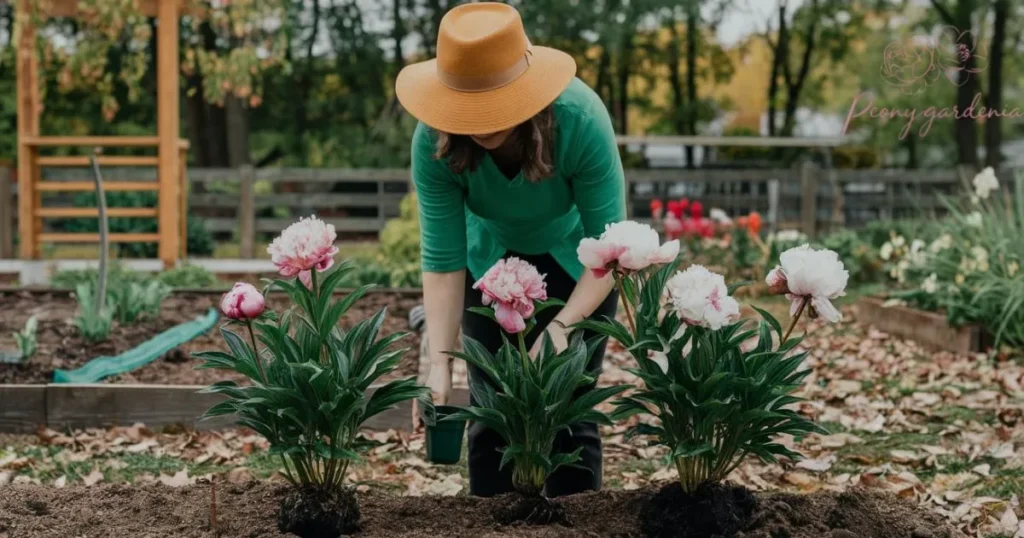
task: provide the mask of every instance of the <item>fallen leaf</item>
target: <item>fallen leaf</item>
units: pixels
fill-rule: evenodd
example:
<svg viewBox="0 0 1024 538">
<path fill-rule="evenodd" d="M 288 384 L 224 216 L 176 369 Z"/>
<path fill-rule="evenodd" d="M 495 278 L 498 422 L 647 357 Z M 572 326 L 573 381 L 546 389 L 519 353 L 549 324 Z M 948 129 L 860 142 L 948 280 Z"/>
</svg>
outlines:
<svg viewBox="0 0 1024 538">
<path fill-rule="evenodd" d="M 185 468 L 171 476 L 161 473 L 157 480 L 163 484 L 170 487 L 181 487 L 193 484 L 196 480 L 194 478 L 190 478 L 188 474 L 187 468 Z"/>
<path fill-rule="evenodd" d="M 829 455 L 822 458 L 814 459 L 805 459 L 798 462 L 794 466 L 798 468 L 816 472 L 825 472 L 830 469 L 837 458 L 835 455 Z"/>
<path fill-rule="evenodd" d="M 83 482 L 85 486 L 91 486 L 96 484 L 100 482 L 104 479 L 104 474 L 100 471 L 98 469 L 94 469 L 92 472 L 82 478 Z"/>
</svg>

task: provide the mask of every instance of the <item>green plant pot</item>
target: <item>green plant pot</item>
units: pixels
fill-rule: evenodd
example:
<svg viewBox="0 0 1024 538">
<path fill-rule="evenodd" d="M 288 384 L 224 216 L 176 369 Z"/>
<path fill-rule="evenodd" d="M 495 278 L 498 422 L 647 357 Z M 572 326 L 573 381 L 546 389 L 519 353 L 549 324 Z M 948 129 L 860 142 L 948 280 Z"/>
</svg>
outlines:
<svg viewBox="0 0 1024 538">
<path fill-rule="evenodd" d="M 462 420 L 452 421 L 443 419 L 459 410 L 455 406 L 436 406 L 436 420 L 434 424 L 426 426 L 426 445 L 428 462 L 442 464 L 454 464 L 460 462 L 463 437 L 466 423 Z"/>
</svg>

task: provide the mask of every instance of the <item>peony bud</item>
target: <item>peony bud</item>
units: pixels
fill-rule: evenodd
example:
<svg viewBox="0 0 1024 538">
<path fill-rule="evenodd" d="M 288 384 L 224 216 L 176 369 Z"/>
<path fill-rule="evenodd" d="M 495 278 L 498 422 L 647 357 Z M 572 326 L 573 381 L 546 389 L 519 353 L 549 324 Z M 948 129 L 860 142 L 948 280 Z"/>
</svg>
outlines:
<svg viewBox="0 0 1024 538">
<path fill-rule="evenodd" d="M 249 320 L 258 318 L 265 309 L 265 298 L 255 287 L 250 284 L 239 282 L 234 285 L 232 289 L 223 296 L 221 303 L 221 309 L 225 316 L 231 319 L 238 320 Z"/>
</svg>

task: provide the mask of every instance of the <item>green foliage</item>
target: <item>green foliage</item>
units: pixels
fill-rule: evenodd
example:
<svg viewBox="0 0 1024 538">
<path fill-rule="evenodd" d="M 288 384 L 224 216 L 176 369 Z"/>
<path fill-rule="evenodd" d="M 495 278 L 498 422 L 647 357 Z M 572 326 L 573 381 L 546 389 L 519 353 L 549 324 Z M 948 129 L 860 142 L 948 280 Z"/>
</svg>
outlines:
<svg viewBox="0 0 1024 538">
<path fill-rule="evenodd" d="M 103 309 L 99 309 L 95 285 L 87 282 L 83 282 L 78 284 L 74 295 L 78 303 L 78 312 L 73 322 L 84 339 L 93 342 L 99 342 L 107 340 L 112 326 L 114 312 L 112 308 L 105 305 Z"/>
<path fill-rule="evenodd" d="M 36 317 L 32 316 L 27 320 L 23 330 L 12 334 L 17 344 L 20 354 L 20 360 L 26 360 L 32 357 L 37 352 L 37 339 L 38 321 Z"/>
<path fill-rule="evenodd" d="M 400 333 L 377 339 L 386 313 L 384 309 L 346 331 L 338 326 L 338 320 L 370 287 L 362 287 L 341 299 L 335 299 L 332 293 L 352 267 L 343 263 L 330 272 L 314 274 L 313 286 L 316 291 L 311 291 L 296 280 L 274 280 L 267 289 L 282 288 L 289 296 L 294 306 L 280 316 L 270 312 L 250 325 L 233 325 L 243 331 L 242 336 L 226 327 L 221 332 L 231 352 L 212 351 L 197 354 L 205 363 L 200 367 L 223 369 L 243 374 L 252 384 L 241 387 L 233 381 L 221 381 L 207 388 L 206 392 L 224 395 L 228 399 L 208 410 L 206 418 L 235 413 L 238 426 L 250 428 L 269 439 L 271 455 L 280 457 L 289 481 L 304 490 L 332 491 L 342 486 L 349 464 L 369 442 L 356 437 L 361 425 L 368 419 L 405 401 L 425 394 L 426 389 L 416 385 L 414 378 L 394 380 L 370 392 L 371 385 L 396 369 L 405 349 L 392 350 L 392 345 L 406 335 Z"/>
<path fill-rule="evenodd" d="M 811 371 L 799 368 L 807 353 L 792 353 L 801 340 L 791 338 L 775 348 L 773 332 L 782 340 L 782 327 L 769 313 L 760 311 L 763 320 L 753 329 L 748 329 L 746 319 L 715 330 L 685 324 L 674 311 L 661 312 L 660 301 L 666 284 L 675 270 L 675 264 L 668 264 L 650 276 L 640 275 L 627 299 L 635 312 L 635 332 L 616 320 L 599 322 L 585 321 L 580 325 L 618 340 L 631 352 L 639 367 L 629 370 L 643 380 L 643 388 L 617 401 L 613 418 L 619 420 L 638 415 L 642 421 L 629 431 L 629 436 L 643 435 L 652 437 L 654 443 L 666 446 L 679 474 L 684 491 L 693 492 L 701 483 L 721 481 L 749 455 L 771 463 L 781 458 L 796 459 L 801 456 L 774 440 L 781 435 L 799 435 L 824 431 L 790 407 L 802 400 L 792 395 Z M 650 358 L 653 353 L 664 353 L 667 359 L 666 369 Z M 757 346 L 745 352 L 742 344 L 752 337 L 757 337 Z"/>
<path fill-rule="evenodd" d="M 160 273 L 156 277 L 158 281 L 171 288 L 178 289 L 195 289 L 215 287 L 219 282 L 218 278 L 214 274 L 204 267 L 188 264 L 184 264 L 180 266 Z"/>
<path fill-rule="evenodd" d="M 547 332 L 537 357 L 531 360 L 525 348 L 523 333 L 519 333 L 519 348 L 507 341 L 494 357 L 477 340 L 463 336 L 463 352 L 450 352 L 452 356 L 463 359 L 482 370 L 494 384 L 486 383 L 471 384 L 471 388 L 476 405 L 465 408 L 443 420 L 467 420 L 476 421 L 494 430 L 508 443 L 502 450 L 501 468 L 510 463 L 513 467 L 513 485 L 518 492 L 527 495 L 539 495 L 548 476 L 561 466 L 575 466 L 582 448 L 570 453 L 555 453 L 553 444 L 557 434 L 575 424 L 588 422 L 611 426 L 611 419 L 594 407 L 629 387 L 621 386 L 590 389 L 574 398 L 575 392 L 596 381 L 596 373 L 587 371 L 588 358 L 600 339 L 584 342 L 582 331 L 574 331 L 570 337 L 568 348 L 557 354 Z M 479 313 L 493 317 L 493 310 L 484 307 Z M 538 305 L 538 310 L 555 303 L 549 302 Z"/>
<path fill-rule="evenodd" d="M 171 292 L 171 288 L 156 280 L 152 280 L 143 284 L 132 282 L 109 287 L 108 300 L 115 312 L 119 323 L 123 325 L 133 323 L 144 317 L 158 317 L 161 303 Z"/>
<path fill-rule="evenodd" d="M 1024 280 L 1020 271 L 1024 261 L 1024 247 L 1020 240 L 1024 230 L 1024 174 L 1018 174 L 1013 191 L 994 191 L 990 198 L 976 203 L 957 200 L 946 200 L 951 216 L 936 223 L 945 241 L 934 241 L 921 261 L 908 267 L 906 280 L 912 288 L 891 295 L 925 310 L 944 311 L 951 324 L 979 323 L 994 336 L 997 344 L 1004 343 L 1017 347 L 1024 347 Z"/>
<path fill-rule="evenodd" d="M 208 231 L 203 220 L 197 217 L 188 217 L 186 232 L 187 252 L 192 255 L 209 256 L 214 252 L 215 244 L 212 234 Z M 151 192 L 106 192 L 108 208 L 151 208 L 157 206 L 156 194 Z M 123 217 L 108 218 L 111 233 L 156 233 L 158 229 L 157 220 L 153 218 Z M 157 243 L 125 243 L 117 245 L 118 255 L 128 258 L 157 258 Z M 72 218 L 63 220 L 55 224 L 56 230 L 72 233 L 94 233 L 98 231 L 98 221 L 94 218 Z M 96 207 L 96 193 L 80 193 L 74 197 L 74 206 L 79 207 Z"/>
</svg>

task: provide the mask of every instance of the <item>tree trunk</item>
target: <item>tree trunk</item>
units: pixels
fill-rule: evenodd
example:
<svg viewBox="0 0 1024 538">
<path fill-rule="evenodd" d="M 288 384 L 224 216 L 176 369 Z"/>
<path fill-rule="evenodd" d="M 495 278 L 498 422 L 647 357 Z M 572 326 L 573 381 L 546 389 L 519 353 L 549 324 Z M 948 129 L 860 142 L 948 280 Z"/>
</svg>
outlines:
<svg viewBox="0 0 1024 538">
<path fill-rule="evenodd" d="M 596 91 L 609 111 L 613 111 L 613 93 L 610 73 L 611 65 L 611 56 L 607 46 L 603 45 L 597 68 Z"/>
<path fill-rule="evenodd" d="M 980 90 L 977 74 L 970 73 L 976 66 L 974 54 L 968 54 L 961 62 L 961 72 L 959 76 L 966 78 L 957 90 L 956 101 L 956 106 L 959 112 L 954 123 L 954 136 L 957 144 L 958 156 L 958 165 L 969 165 L 976 168 L 978 164 L 977 146 L 978 142 L 978 128 L 976 120 L 964 112 L 971 107 Z M 971 33 L 966 31 L 972 28 L 971 17 L 974 10 L 974 0 L 958 0 L 956 10 L 957 27 L 961 32 L 957 44 L 965 46 L 969 51 L 973 44 Z"/>
<path fill-rule="evenodd" d="M 248 115 L 249 111 L 244 100 L 230 95 L 226 100 L 225 107 L 227 163 L 229 167 L 234 168 L 251 163 L 249 151 L 249 126 Z"/>
<path fill-rule="evenodd" d="M 699 7 L 695 0 L 690 0 L 687 5 L 687 16 L 686 39 L 687 46 L 686 55 L 687 66 L 686 81 L 688 102 L 685 107 L 685 135 L 696 135 L 697 119 L 697 104 L 699 100 L 697 93 L 697 41 L 699 29 Z M 694 168 L 695 166 L 693 146 L 685 146 L 686 168 Z"/>
<path fill-rule="evenodd" d="M 987 103 L 989 109 L 1001 112 L 1002 106 L 1002 73 L 1004 53 L 1004 42 L 1006 38 L 1006 23 L 1009 16 L 1010 0 L 996 0 L 994 6 L 994 19 L 993 32 L 989 56 L 988 89 Z M 986 165 L 994 168 L 998 168 L 1002 159 L 1001 148 L 1002 142 L 1001 119 L 998 115 L 986 116 L 985 128 Z"/>
<path fill-rule="evenodd" d="M 633 33 L 627 30 L 623 34 L 618 73 L 617 104 L 616 108 L 619 116 L 619 130 L 622 135 L 628 134 L 628 109 L 629 93 L 628 86 L 631 75 L 633 44 Z"/>
<path fill-rule="evenodd" d="M 672 96 L 672 108 L 671 115 L 675 134 L 685 134 L 685 125 L 684 110 L 686 99 L 680 72 L 681 55 L 680 46 L 680 39 L 674 7 L 669 22 L 669 28 L 670 42 L 668 48 L 669 80 Z"/>
<path fill-rule="evenodd" d="M 804 49 L 799 70 L 795 78 L 789 76 L 785 76 L 787 87 L 787 99 L 784 114 L 784 122 L 781 135 L 786 136 L 792 136 L 795 128 L 796 116 L 799 106 L 799 101 L 802 90 L 810 73 L 811 61 L 816 43 L 818 0 L 813 0 L 812 5 L 814 12 L 804 37 Z M 788 63 L 783 66 L 788 74 Z"/>
<path fill-rule="evenodd" d="M 395 52 L 394 65 L 396 75 L 404 66 L 404 57 L 403 42 L 407 33 L 401 13 L 401 0 L 392 0 L 392 10 L 393 24 L 392 37 L 394 41 Z"/>
<path fill-rule="evenodd" d="M 776 136 L 777 97 L 779 88 L 779 79 L 782 74 L 782 65 L 788 58 L 788 30 L 786 24 L 786 5 L 784 1 L 779 3 L 778 12 L 779 28 L 775 46 L 773 48 L 773 58 L 767 98 L 767 127 L 769 136 Z"/>
</svg>

